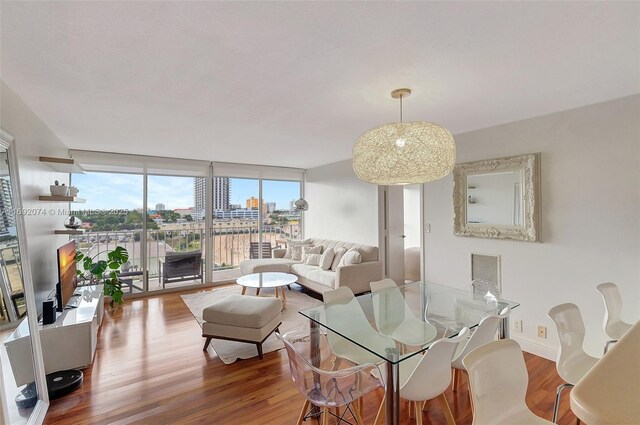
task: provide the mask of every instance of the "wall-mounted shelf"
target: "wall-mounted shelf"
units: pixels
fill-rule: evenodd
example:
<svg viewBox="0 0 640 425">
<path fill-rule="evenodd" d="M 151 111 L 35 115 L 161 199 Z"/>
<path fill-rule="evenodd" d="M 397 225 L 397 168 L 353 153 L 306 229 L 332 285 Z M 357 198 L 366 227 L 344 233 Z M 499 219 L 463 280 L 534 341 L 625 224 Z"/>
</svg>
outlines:
<svg viewBox="0 0 640 425">
<path fill-rule="evenodd" d="M 83 230 L 75 229 L 77 230 L 69 229 L 65 229 L 63 230 L 55 230 L 54 233 L 58 235 L 80 235 L 84 234 L 84 231 Z"/>
<path fill-rule="evenodd" d="M 85 203 L 86 201 L 85 199 L 76 197 L 68 196 L 45 195 L 40 195 L 38 199 L 41 201 L 58 202 L 64 202 L 81 203 Z"/>
<path fill-rule="evenodd" d="M 49 157 L 41 156 L 39 158 L 40 162 L 44 163 L 54 170 L 58 172 L 67 173 L 84 173 L 85 171 L 74 159 L 68 158 L 63 158 Z"/>
</svg>

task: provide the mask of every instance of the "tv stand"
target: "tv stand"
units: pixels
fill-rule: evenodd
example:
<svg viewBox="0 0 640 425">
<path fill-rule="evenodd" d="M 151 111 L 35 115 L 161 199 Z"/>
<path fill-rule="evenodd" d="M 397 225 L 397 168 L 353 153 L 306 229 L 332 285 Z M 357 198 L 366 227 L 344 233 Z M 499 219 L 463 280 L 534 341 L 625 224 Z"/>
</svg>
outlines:
<svg viewBox="0 0 640 425">
<path fill-rule="evenodd" d="M 62 370 L 85 368 L 93 362 L 97 341 L 97 334 L 103 318 L 104 310 L 103 290 L 102 285 L 93 285 L 78 288 L 79 296 L 74 299 L 78 302 L 76 308 L 65 309 L 62 313 L 57 312 L 57 317 L 54 323 L 46 325 L 39 324 L 40 335 L 45 369 L 46 374 Z M 26 317 L 6 340 L 5 345 L 17 387 L 34 381 L 34 376 L 29 329 Z"/>
</svg>

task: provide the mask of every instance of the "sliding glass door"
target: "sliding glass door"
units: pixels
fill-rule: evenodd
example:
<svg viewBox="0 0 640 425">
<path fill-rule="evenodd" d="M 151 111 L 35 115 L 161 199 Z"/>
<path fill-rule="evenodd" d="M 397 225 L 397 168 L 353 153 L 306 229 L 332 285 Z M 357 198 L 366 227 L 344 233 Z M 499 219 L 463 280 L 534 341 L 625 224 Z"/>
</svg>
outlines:
<svg viewBox="0 0 640 425">
<path fill-rule="evenodd" d="M 206 255 L 204 212 L 192 205 L 199 202 L 197 193 L 202 186 L 198 183 L 205 178 L 188 177 L 182 176 L 148 175 L 146 191 L 147 195 L 147 250 L 148 290 L 153 291 L 204 283 L 204 259 Z"/>
</svg>

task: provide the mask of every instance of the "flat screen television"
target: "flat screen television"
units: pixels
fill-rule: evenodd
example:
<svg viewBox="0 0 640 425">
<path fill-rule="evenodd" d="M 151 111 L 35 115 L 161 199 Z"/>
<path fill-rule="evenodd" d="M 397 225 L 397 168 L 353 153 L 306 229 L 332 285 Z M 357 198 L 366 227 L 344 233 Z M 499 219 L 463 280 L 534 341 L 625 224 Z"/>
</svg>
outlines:
<svg viewBox="0 0 640 425">
<path fill-rule="evenodd" d="M 57 249 L 58 273 L 58 283 L 56 288 L 57 304 L 57 310 L 62 312 L 72 296 L 77 286 L 76 265 L 76 250 L 75 241 L 73 240 Z"/>
</svg>

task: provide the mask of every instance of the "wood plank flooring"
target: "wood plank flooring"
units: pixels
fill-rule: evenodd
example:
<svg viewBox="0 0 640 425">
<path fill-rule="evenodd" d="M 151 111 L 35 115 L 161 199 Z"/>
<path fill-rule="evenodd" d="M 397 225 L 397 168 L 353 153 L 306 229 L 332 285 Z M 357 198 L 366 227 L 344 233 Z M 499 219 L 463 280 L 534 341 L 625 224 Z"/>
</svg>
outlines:
<svg viewBox="0 0 640 425">
<path fill-rule="evenodd" d="M 128 300 L 122 309 L 106 314 L 98 339 L 97 351 L 93 365 L 85 370 L 83 387 L 65 397 L 52 402 L 44 424 L 174 424 L 275 425 L 295 424 L 303 399 L 291 381 L 285 350 L 265 354 L 264 361 L 255 358 L 228 365 L 202 351 L 203 339 L 198 325 L 178 294 L 174 293 L 139 299 Z M 535 413 L 550 420 L 557 385 L 561 383 L 552 361 L 524 353 L 530 379 L 526 402 Z M 459 390 L 455 394 L 449 389 L 445 394 L 458 425 L 472 424 L 472 416 L 465 373 L 462 375 Z M 383 395 L 381 390 L 364 399 L 364 423 L 372 424 Z M 433 400 L 424 414 L 425 424 L 445 424 L 438 400 Z M 568 392 L 564 393 L 560 413 L 560 424 L 575 424 L 575 416 L 569 411 Z M 407 403 L 402 405 L 402 424 L 416 423 L 408 415 Z M 305 424 L 316 424 L 309 419 Z"/>
</svg>

